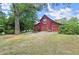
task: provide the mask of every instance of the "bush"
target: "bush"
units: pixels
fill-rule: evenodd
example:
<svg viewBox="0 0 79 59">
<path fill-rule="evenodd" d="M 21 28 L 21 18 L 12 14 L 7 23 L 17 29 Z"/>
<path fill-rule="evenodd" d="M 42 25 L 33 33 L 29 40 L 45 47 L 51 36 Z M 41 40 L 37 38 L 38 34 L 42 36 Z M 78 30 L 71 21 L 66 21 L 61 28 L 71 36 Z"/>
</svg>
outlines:
<svg viewBox="0 0 79 59">
<path fill-rule="evenodd" d="M 14 28 L 10 27 L 12 26 L 7 26 L 5 30 L 5 33 L 8 34 L 14 34 Z"/>
<path fill-rule="evenodd" d="M 5 33 L 8 34 L 14 34 L 14 30 L 10 29 L 12 30 L 5 30 Z"/>
<path fill-rule="evenodd" d="M 0 35 L 4 35 L 5 34 L 4 31 L 4 26 L 2 25 L 0 25 Z"/>
<path fill-rule="evenodd" d="M 61 26 L 59 30 L 59 33 L 66 34 L 79 34 L 79 24 L 76 22 L 72 23 L 68 23 Z"/>
</svg>

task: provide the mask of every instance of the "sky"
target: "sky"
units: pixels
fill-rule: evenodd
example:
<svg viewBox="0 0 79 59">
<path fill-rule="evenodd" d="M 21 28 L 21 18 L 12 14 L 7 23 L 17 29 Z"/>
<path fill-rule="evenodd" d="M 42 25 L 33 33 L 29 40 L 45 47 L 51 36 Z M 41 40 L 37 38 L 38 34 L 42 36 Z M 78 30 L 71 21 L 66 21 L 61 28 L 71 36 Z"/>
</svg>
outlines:
<svg viewBox="0 0 79 59">
<path fill-rule="evenodd" d="M 79 20 L 79 4 L 77 3 L 73 3 L 69 5 L 71 6 L 69 7 L 68 7 L 62 4 L 58 5 L 53 8 L 51 5 L 52 4 L 47 4 L 48 11 L 45 10 L 45 8 L 42 10 L 37 12 L 38 17 L 39 19 L 44 15 L 46 15 L 53 19 L 53 20 L 58 19 L 66 18 L 68 20 L 72 17 L 77 17 Z"/>
<path fill-rule="evenodd" d="M 10 4 L 4 3 L 2 5 L 2 11 L 7 14 L 8 14 L 8 13 L 10 10 Z"/>
<path fill-rule="evenodd" d="M 70 7 L 66 7 L 68 6 L 62 4 L 62 3 L 58 5 L 53 7 L 53 5 L 48 3 L 47 2 L 47 6 L 46 8 L 44 7 L 41 11 L 37 11 L 37 15 L 40 20 L 43 15 L 47 15 L 48 16 L 54 20 L 55 19 L 67 18 L 68 20 L 72 17 L 77 17 L 79 20 L 79 3 L 74 3 L 70 4 Z M 2 4 L 3 13 L 4 11 L 7 15 L 8 13 L 9 12 L 6 12 L 10 10 L 10 6 L 9 5 L 11 4 Z M 47 8 L 48 10 L 45 9 Z"/>
</svg>

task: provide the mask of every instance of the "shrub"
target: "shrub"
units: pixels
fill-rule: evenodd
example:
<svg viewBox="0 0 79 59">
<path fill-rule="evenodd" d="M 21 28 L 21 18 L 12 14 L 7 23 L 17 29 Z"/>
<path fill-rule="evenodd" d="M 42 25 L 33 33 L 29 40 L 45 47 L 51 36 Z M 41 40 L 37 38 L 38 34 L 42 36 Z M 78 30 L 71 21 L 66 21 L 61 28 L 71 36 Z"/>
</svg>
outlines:
<svg viewBox="0 0 79 59">
<path fill-rule="evenodd" d="M 5 28 L 5 33 L 8 34 L 14 34 L 14 28 L 10 27 L 12 26 L 7 26 L 6 30 Z"/>
<path fill-rule="evenodd" d="M 14 30 L 10 29 L 11 30 L 5 30 L 5 33 L 8 34 L 14 34 Z"/>
<path fill-rule="evenodd" d="M 76 22 L 72 23 L 68 23 L 61 26 L 59 30 L 59 33 L 68 34 L 79 34 L 79 24 Z"/>
</svg>

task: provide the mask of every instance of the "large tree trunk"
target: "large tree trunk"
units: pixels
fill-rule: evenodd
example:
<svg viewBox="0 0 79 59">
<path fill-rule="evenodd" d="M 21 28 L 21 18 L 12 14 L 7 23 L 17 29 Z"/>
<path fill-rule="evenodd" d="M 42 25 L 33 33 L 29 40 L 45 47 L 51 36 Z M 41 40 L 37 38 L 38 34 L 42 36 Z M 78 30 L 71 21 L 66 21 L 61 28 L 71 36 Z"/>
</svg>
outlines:
<svg viewBox="0 0 79 59">
<path fill-rule="evenodd" d="M 19 18 L 19 11 L 17 5 L 18 4 L 13 3 L 14 14 L 15 18 L 15 34 L 20 34 L 20 29 Z"/>
</svg>

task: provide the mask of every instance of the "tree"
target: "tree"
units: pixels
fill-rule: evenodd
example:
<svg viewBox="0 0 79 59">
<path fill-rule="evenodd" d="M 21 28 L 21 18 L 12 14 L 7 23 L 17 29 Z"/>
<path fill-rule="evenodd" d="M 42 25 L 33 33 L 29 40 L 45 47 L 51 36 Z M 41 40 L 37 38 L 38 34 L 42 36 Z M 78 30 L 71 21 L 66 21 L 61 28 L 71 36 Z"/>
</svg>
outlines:
<svg viewBox="0 0 79 59">
<path fill-rule="evenodd" d="M 32 29 L 33 31 L 34 21 L 36 18 L 36 14 L 37 6 L 36 8 L 34 4 L 14 4 L 13 2 L 12 6 L 13 5 L 14 12 L 13 10 L 15 18 L 15 34 L 19 34 L 21 30 L 20 31 L 20 27 L 22 30 L 23 26 L 25 26 L 27 28 L 25 29 L 29 29 L 27 30 Z M 22 23 L 23 25 L 22 27 Z M 26 23 L 25 24 L 25 22 L 26 22 Z"/>
<path fill-rule="evenodd" d="M 66 22 L 68 23 L 62 24 L 62 26 L 60 28 L 59 33 L 68 34 L 79 34 L 79 26 L 78 19 L 73 17 L 68 21 Z"/>
<path fill-rule="evenodd" d="M 37 7 L 34 6 L 34 4 L 26 4 L 27 8 L 26 6 L 26 11 L 25 11 L 21 14 L 20 21 L 21 27 L 21 31 L 26 30 L 26 31 L 31 30 L 33 30 L 34 25 L 36 18 L 37 20 L 36 10 L 37 12 Z"/>
<path fill-rule="evenodd" d="M 19 18 L 19 10 L 17 4 L 14 3 L 12 4 L 13 6 L 15 18 L 15 34 L 20 34 L 20 29 Z"/>
<path fill-rule="evenodd" d="M 5 33 L 5 18 L 6 20 L 5 14 L 6 13 L 2 12 L 2 7 L 1 9 L 2 5 L 0 2 L 0 33 L 1 35 L 4 31 Z"/>
<path fill-rule="evenodd" d="M 61 21 L 62 24 L 66 24 L 67 23 L 67 19 L 66 18 L 62 18 Z"/>
<path fill-rule="evenodd" d="M 68 22 L 73 22 L 71 23 L 78 22 L 78 19 L 76 17 L 72 17 Z"/>
</svg>

